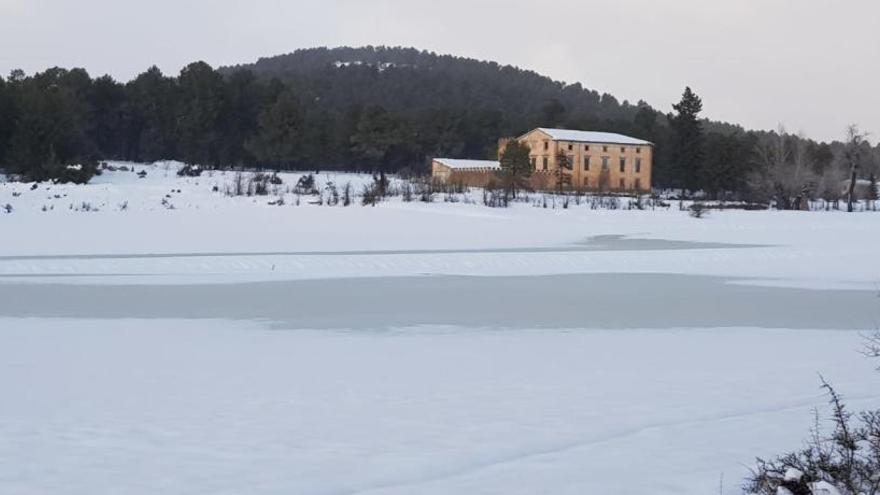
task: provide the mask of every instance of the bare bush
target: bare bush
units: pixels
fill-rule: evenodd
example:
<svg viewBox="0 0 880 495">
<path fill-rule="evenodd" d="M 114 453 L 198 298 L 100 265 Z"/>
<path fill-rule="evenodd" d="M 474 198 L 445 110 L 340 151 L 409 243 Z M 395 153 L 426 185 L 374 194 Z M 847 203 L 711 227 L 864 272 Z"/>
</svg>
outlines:
<svg viewBox="0 0 880 495">
<path fill-rule="evenodd" d="M 327 206 L 334 206 L 339 203 L 340 197 L 338 190 L 336 186 L 332 181 L 328 181 L 325 186 L 325 190 L 327 197 Z"/>
<path fill-rule="evenodd" d="M 772 460 L 757 459 L 757 466 L 744 488 L 750 493 L 761 495 L 776 495 L 782 493 L 790 493 L 794 495 L 821 495 L 825 493 L 839 493 L 843 495 L 880 495 L 880 411 L 869 411 L 854 415 L 848 411 L 841 397 L 829 383 L 822 379 L 822 386 L 829 398 L 831 431 L 827 434 L 822 430 L 818 414 L 810 439 L 802 450 L 784 455 Z"/>
<path fill-rule="evenodd" d="M 318 193 L 316 186 L 315 178 L 313 174 L 307 174 L 307 175 L 300 177 L 296 185 L 294 190 L 299 194 L 308 195 L 314 195 Z"/>
<path fill-rule="evenodd" d="M 347 182 L 343 188 L 342 201 L 344 207 L 350 206 L 352 201 L 352 187 L 350 182 Z"/>
</svg>

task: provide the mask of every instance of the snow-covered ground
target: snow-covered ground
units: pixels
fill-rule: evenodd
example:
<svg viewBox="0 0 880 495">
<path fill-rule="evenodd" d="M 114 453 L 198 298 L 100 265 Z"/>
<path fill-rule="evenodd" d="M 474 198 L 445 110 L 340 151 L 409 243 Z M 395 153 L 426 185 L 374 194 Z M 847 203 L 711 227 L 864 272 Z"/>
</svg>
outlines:
<svg viewBox="0 0 880 495">
<path fill-rule="evenodd" d="M 280 174 L 285 183 L 267 197 L 228 197 L 233 172 L 178 179 L 174 163 L 134 167 L 148 173 L 107 172 L 86 186 L 0 183 L 1 208 L 0 223 L 0 493 L 140 494 L 237 493 L 272 494 L 622 493 L 685 494 L 736 493 L 754 458 L 798 448 L 812 422 L 812 408 L 823 404 L 816 372 L 833 381 L 855 409 L 880 405 L 874 364 L 858 354 L 862 333 L 880 323 L 879 214 L 718 211 L 696 220 L 676 207 L 646 211 L 537 208 L 526 203 L 496 210 L 471 202 L 404 203 L 397 197 L 374 207 L 316 205 L 287 191 L 301 174 Z M 371 178 L 352 174 L 320 174 L 317 182 L 352 183 L 358 192 Z"/>
</svg>

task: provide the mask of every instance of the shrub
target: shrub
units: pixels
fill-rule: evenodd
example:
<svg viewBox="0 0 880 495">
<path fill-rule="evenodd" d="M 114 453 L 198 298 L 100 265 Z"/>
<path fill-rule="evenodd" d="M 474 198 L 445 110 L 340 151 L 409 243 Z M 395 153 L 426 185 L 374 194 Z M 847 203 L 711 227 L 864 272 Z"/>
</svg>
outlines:
<svg viewBox="0 0 880 495">
<path fill-rule="evenodd" d="M 313 174 L 309 174 L 299 178 L 295 187 L 295 191 L 300 194 L 313 195 L 318 193 L 318 192 L 315 186 L 315 178 Z"/>
<path fill-rule="evenodd" d="M 382 198 L 375 186 L 375 184 L 371 184 L 369 185 L 365 185 L 362 192 L 362 206 L 375 206 Z"/>
<path fill-rule="evenodd" d="M 689 215 L 694 218 L 702 218 L 708 213 L 708 209 L 703 203 L 699 202 L 694 202 L 689 208 Z"/>
<path fill-rule="evenodd" d="M 87 161 L 79 164 L 68 165 L 55 171 L 54 177 L 52 177 L 53 181 L 57 183 L 64 183 L 85 184 L 97 173 L 97 163 L 93 161 Z"/>
<path fill-rule="evenodd" d="M 202 168 L 197 165 L 186 164 L 178 170 L 177 175 L 183 177 L 196 177 L 200 176 L 202 172 Z"/>
<path fill-rule="evenodd" d="M 248 188 L 249 192 L 252 190 L 254 195 L 260 196 L 264 196 L 268 195 L 269 190 L 268 185 L 270 179 L 268 175 L 261 173 L 257 173 L 252 177 Z"/>
</svg>

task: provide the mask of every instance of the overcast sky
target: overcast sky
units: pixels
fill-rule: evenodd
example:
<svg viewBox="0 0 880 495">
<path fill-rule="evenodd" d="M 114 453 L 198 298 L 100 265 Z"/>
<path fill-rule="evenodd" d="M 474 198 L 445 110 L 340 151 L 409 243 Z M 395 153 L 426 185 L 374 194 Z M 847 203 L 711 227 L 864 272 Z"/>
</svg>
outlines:
<svg viewBox="0 0 880 495">
<path fill-rule="evenodd" d="M 258 58 L 314 46 L 402 45 L 511 64 L 633 101 L 641 99 L 666 112 L 688 84 L 704 99 L 704 115 L 754 128 L 774 128 L 780 123 L 819 139 L 840 138 L 848 123 L 857 123 L 872 133 L 872 143 L 880 137 L 880 2 L 873 0 L 595 0 L 530 1 L 510 0 L 321 0 L 198 0 L 0 0 L 0 74 L 20 67 L 29 73 L 52 66 L 85 67 L 93 76 L 108 73 L 124 81 L 154 64 L 174 75 L 188 62 L 202 59 L 215 66 L 253 61 Z"/>
</svg>

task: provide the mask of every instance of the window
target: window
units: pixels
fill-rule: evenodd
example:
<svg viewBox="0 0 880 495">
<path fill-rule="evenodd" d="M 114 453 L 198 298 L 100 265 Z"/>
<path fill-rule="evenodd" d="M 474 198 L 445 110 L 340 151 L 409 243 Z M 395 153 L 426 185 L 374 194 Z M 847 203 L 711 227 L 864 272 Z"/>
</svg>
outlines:
<svg viewBox="0 0 880 495">
<path fill-rule="evenodd" d="M 544 171 L 548 170 L 548 157 L 544 156 L 542 161 L 543 169 Z"/>
<path fill-rule="evenodd" d="M 602 169 L 604 170 L 608 170 L 609 166 L 609 157 L 605 156 L 603 156 L 602 159 Z"/>
<path fill-rule="evenodd" d="M 625 179 L 621 178 L 620 180 L 619 178 L 619 190 L 621 190 L 622 191 L 626 189 L 625 184 Z"/>
<path fill-rule="evenodd" d="M 634 189 L 637 191 L 641 191 L 641 183 L 639 178 L 636 178 L 634 182 Z"/>
<path fill-rule="evenodd" d="M 590 151 L 590 147 L 589 145 L 585 145 L 584 147 L 584 151 Z"/>
<path fill-rule="evenodd" d="M 583 163 L 584 171 L 589 171 L 590 169 L 590 157 L 589 155 L 585 155 L 584 158 Z"/>
<path fill-rule="evenodd" d="M 536 157 L 531 157 L 530 160 L 531 168 L 534 170 L 536 167 Z"/>
<path fill-rule="evenodd" d="M 620 173 L 624 173 L 625 172 L 626 160 L 625 158 L 620 158 L 619 169 L 620 169 Z"/>
<path fill-rule="evenodd" d="M 573 150 L 573 146 L 572 144 L 568 144 L 568 149 L 569 151 Z"/>
<path fill-rule="evenodd" d="M 641 149 L 640 147 L 636 147 L 635 150 L 635 151 L 638 155 L 639 153 L 640 155 Z"/>
<path fill-rule="evenodd" d="M 641 158 L 636 158 L 635 161 L 635 171 L 636 173 L 640 173 L 641 169 Z"/>
<path fill-rule="evenodd" d="M 625 147 L 621 147 L 620 149 L 621 153 L 625 153 L 626 150 Z"/>
<path fill-rule="evenodd" d="M 567 158 L 567 168 L 571 169 L 573 170 L 576 165 L 575 159 L 575 155 L 568 155 Z"/>
<path fill-rule="evenodd" d="M 607 152 L 608 151 L 608 147 L 607 146 L 603 146 L 603 152 Z"/>
<path fill-rule="evenodd" d="M 544 141 L 543 146 L 544 144 L 544 150 L 548 150 L 549 148 L 549 143 L 548 141 Z"/>
</svg>

